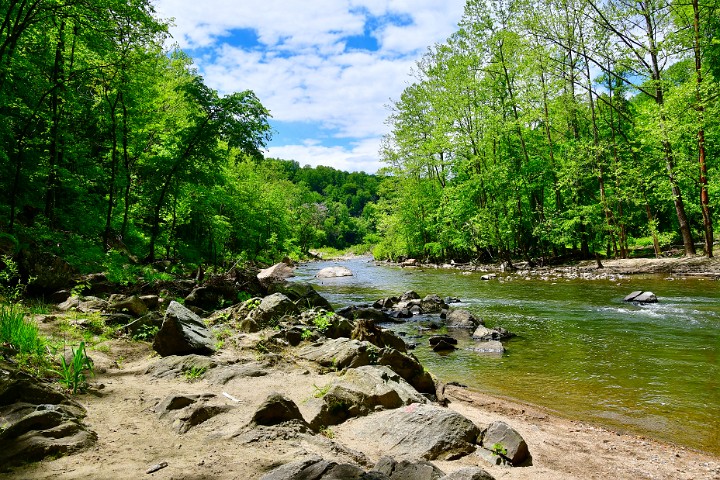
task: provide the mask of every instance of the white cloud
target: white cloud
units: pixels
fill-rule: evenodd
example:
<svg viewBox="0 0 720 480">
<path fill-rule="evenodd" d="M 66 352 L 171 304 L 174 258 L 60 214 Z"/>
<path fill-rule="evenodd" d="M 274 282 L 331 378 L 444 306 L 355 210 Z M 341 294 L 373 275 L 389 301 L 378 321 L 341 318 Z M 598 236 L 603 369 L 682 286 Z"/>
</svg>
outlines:
<svg viewBox="0 0 720 480">
<path fill-rule="evenodd" d="M 374 173 L 380 168 L 384 166 L 378 159 L 376 142 L 371 138 L 352 145 L 348 148 L 336 146 L 328 147 L 309 141 L 301 145 L 289 145 L 268 148 L 267 157 L 274 158 L 295 160 L 302 166 L 309 165 L 314 166 L 323 165 L 332 167 L 339 170 L 348 171 L 364 171 L 370 173 Z"/>
<path fill-rule="evenodd" d="M 175 18 L 176 26 L 170 30 L 181 47 L 203 53 L 196 62 L 208 85 L 224 93 L 248 89 L 254 90 L 276 121 L 315 123 L 336 138 L 347 139 L 348 147 L 342 149 L 309 144 L 272 148 L 273 153 L 284 147 L 282 158 L 295 159 L 303 163 L 305 158 L 335 162 L 322 164 L 352 170 L 376 168 L 380 136 L 386 132 L 385 120 L 388 115 L 385 105 L 392 99 L 397 99 L 409 81 L 411 69 L 427 47 L 444 40 L 455 31 L 463 10 L 464 0 L 315 0 L 311 2 L 292 0 L 265 0 L 260 4 L 243 0 L 157 0 L 159 16 Z M 371 26 L 379 47 L 378 51 L 346 50 L 345 39 L 350 36 L 361 35 Z M 236 29 L 254 29 L 261 45 L 250 50 L 229 44 L 229 33 Z M 381 19 L 366 25 L 368 14 Z M 283 132 L 279 132 L 273 144 L 282 143 Z M 400 26 L 387 19 L 403 19 Z"/>
</svg>

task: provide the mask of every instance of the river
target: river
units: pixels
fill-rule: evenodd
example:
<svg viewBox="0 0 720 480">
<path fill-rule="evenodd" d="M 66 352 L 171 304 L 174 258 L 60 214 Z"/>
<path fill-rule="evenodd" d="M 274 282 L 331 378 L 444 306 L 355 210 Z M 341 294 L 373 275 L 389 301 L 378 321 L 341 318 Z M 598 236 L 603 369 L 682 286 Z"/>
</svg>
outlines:
<svg viewBox="0 0 720 480">
<path fill-rule="evenodd" d="M 525 279 L 513 276 L 483 282 L 480 274 L 438 269 L 404 269 L 376 264 L 369 258 L 361 257 L 350 260 L 314 262 L 300 266 L 296 271 L 296 280 L 309 282 L 335 306 L 371 303 L 380 298 L 399 295 L 412 289 L 422 296 L 433 293 L 461 298 L 453 307 L 467 309 L 485 320 L 487 327 L 503 326 L 518 336 L 505 343 L 506 351 L 503 355 L 478 354 L 465 349 L 474 343 L 468 332 L 449 332 L 459 339 L 459 350 L 441 356 L 429 349 L 426 336 L 437 333 L 425 328 L 441 323 L 438 316 L 418 316 L 403 324 L 387 325 L 418 345 L 413 352 L 429 370 L 445 381 L 457 381 L 477 390 L 542 406 L 565 417 L 596 422 L 621 431 L 629 431 L 720 455 L 720 285 L 717 281 L 700 279 L 668 279 L 663 276 L 627 276 L 605 280 L 559 279 Z M 635 305 L 622 302 L 623 297 L 634 290 L 652 290 L 660 299 L 657 304 Z M 354 276 L 334 279 L 315 279 L 316 271 L 330 265 L 345 265 L 354 272 Z"/>
</svg>

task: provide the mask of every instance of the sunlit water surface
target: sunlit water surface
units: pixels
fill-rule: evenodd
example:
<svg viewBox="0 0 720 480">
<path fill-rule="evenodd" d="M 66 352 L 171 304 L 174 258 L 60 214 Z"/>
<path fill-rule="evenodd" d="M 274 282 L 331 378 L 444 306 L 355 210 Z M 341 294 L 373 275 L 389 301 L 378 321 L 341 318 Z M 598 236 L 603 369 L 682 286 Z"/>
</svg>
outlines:
<svg viewBox="0 0 720 480">
<path fill-rule="evenodd" d="M 407 341 L 418 343 L 414 353 L 430 371 L 446 381 L 456 381 L 481 391 L 515 398 L 552 409 L 568 417 L 587 420 L 720 454 L 720 283 L 712 280 L 690 279 L 670 280 L 660 276 L 629 276 L 607 280 L 524 279 L 514 276 L 505 281 L 483 281 L 477 273 L 466 275 L 454 270 L 419 270 L 377 265 L 367 257 L 345 261 L 319 262 L 303 265 L 296 272 L 296 279 L 312 283 L 335 306 L 370 303 L 380 298 L 414 290 L 423 296 L 432 293 L 460 298 L 463 303 L 453 306 L 467 309 L 485 320 L 487 327 L 502 326 L 519 336 L 505 343 L 506 353 L 501 356 L 480 354 L 465 349 L 474 343 L 467 331 L 448 332 L 458 338 L 460 350 L 441 356 L 428 348 L 426 327 L 439 322 L 438 315 L 416 317 L 402 325 L 386 325 L 404 334 Z M 651 290 L 659 297 L 658 304 L 635 305 L 622 302 L 623 297 L 633 290 Z M 338 264 L 350 267 L 355 276 L 333 279 L 315 279 L 318 269 Z"/>
</svg>

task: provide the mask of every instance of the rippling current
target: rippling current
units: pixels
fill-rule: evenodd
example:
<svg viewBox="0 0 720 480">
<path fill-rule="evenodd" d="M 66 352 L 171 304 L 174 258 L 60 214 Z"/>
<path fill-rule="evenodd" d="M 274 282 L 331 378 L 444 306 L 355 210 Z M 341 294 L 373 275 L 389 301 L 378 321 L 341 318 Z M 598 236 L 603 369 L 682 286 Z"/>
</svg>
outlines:
<svg viewBox="0 0 720 480">
<path fill-rule="evenodd" d="M 296 272 L 296 280 L 311 282 L 335 306 L 370 303 L 380 298 L 414 290 L 422 296 L 433 293 L 460 298 L 462 303 L 452 306 L 467 309 L 485 320 L 487 327 L 503 326 L 518 336 L 505 343 L 506 351 L 503 355 L 479 354 L 465 349 L 473 344 L 470 333 L 462 331 L 448 332 L 458 338 L 460 349 L 441 356 L 428 348 L 429 328 L 441 323 L 438 316 L 418 316 L 403 324 L 386 326 L 402 333 L 407 341 L 418 344 L 414 353 L 428 369 L 446 381 L 457 381 L 478 390 L 543 406 L 567 417 L 598 422 L 619 430 L 625 430 L 720 454 L 720 281 L 698 279 L 667 279 L 662 276 L 624 276 L 605 280 L 525 279 L 514 276 L 483 282 L 479 273 L 466 274 L 453 270 L 420 270 L 376 265 L 371 259 L 363 257 L 345 261 L 318 262 L 302 265 Z M 651 290 L 660 298 L 657 304 L 635 305 L 622 302 L 623 297 L 634 290 Z M 322 267 L 344 264 L 354 272 L 354 276 L 334 279 L 316 279 L 315 275 Z"/>
</svg>

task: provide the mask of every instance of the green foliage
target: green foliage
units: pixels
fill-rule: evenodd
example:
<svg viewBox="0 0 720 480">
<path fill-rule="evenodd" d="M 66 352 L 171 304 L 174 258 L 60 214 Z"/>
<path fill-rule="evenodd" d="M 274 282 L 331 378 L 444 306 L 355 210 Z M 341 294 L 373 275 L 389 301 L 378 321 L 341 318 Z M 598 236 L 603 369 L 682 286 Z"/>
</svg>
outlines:
<svg viewBox="0 0 720 480">
<path fill-rule="evenodd" d="M 80 342 L 79 347 L 72 349 L 72 360 L 68 364 L 64 355 L 60 356 L 61 368 L 57 373 L 61 376 L 58 381 L 74 394 L 85 391 L 88 386 L 87 379 L 87 375 L 92 376 L 94 373 L 94 366 L 92 361 L 86 354 L 84 342 Z"/>
<path fill-rule="evenodd" d="M 317 398 L 321 398 L 325 396 L 328 392 L 332 386 L 332 384 L 328 384 L 322 387 L 318 387 L 317 385 L 313 384 L 314 391 L 313 393 L 313 397 Z"/>
<path fill-rule="evenodd" d="M 313 333 L 311 330 L 307 329 L 303 329 L 302 333 L 301 334 L 301 339 L 303 340 L 307 340 L 313 337 Z"/>
<path fill-rule="evenodd" d="M 159 327 L 156 325 L 146 324 L 142 324 L 137 330 L 132 337 L 134 340 L 141 341 L 151 341 L 159 331 Z"/>
<path fill-rule="evenodd" d="M 0 299 L 8 303 L 18 302 L 22 297 L 27 287 L 27 282 L 23 282 L 20 276 L 17 263 L 10 255 L 4 255 L 0 260 L 0 264 L 3 268 L 0 271 Z"/>
<path fill-rule="evenodd" d="M 332 321 L 334 316 L 334 312 L 327 312 L 323 311 L 323 312 L 317 314 L 313 319 L 313 323 L 318 330 L 323 333 L 332 325 Z"/>
<path fill-rule="evenodd" d="M 507 453 L 507 448 L 503 446 L 503 444 L 499 442 L 497 442 L 490 447 L 490 451 L 494 454 L 492 455 L 501 456 L 506 456 L 508 452 Z"/>
<path fill-rule="evenodd" d="M 16 306 L 8 306 L 2 305 L 0 308 L 0 347 L 8 348 L 19 354 L 42 355 L 44 351 L 44 343 L 42 339 L 39 335 L 38 327 L 33 322 L 25 320 L 24 313 Z"/>
<path fill-rule="evenodd" d="M 195 381 L 201 378 L 206 372 L 206 367 L 196 367 L 194 366 L 189 369 L 184 371 L 183 374 L 187 382 L 191 382 Z"/>
</svg>

